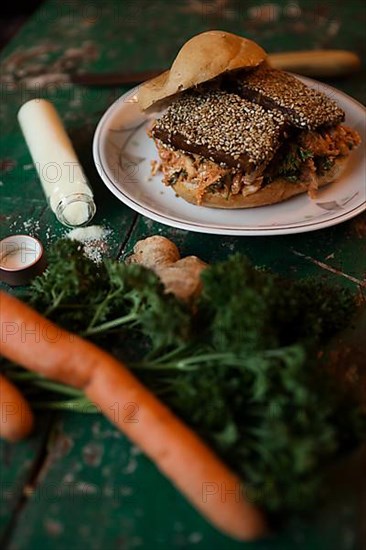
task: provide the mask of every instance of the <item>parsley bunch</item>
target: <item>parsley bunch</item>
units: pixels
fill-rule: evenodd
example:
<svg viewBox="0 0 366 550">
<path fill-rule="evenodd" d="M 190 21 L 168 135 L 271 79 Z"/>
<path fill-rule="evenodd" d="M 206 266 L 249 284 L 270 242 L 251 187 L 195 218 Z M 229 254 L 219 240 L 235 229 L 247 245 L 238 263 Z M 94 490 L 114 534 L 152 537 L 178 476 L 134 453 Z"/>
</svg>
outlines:
<svg viewBox="0 0 366 550">
<path fill-rule="evenodd" d="M 138 265 L 128 265 L 109 260 L 97 265 L 84 256 L 82 244 L 60 240 L 49 253 L 49 269 L 32 284 L 28 299 L 34 307 L 60 325 L 95 341 L 125 361 L 138 377 L 186 422 L 193 427 L 244 480 L 252 498 L 271 511 L 305 508 L 312 502 L 320 486 L 322 469 L 325 464 L 366 437 L 365 419 L 356 403 L 346 397 L 319 365 L 316 352 L 350 317 L 355 305 L 351 293 L 341 288 L 329 287 L 319 280 L 285 281 L 267 271 L 255 269 L 245 257 L 236 255 L 203 271 L 203 291 L 190 308 L 167 293 L 154 273 Z M 42 407 L 63 408 L 84 398 L 78 391 L 8 366 L 6 374 L 31 390 L 42 390 Z"/>
</svg>

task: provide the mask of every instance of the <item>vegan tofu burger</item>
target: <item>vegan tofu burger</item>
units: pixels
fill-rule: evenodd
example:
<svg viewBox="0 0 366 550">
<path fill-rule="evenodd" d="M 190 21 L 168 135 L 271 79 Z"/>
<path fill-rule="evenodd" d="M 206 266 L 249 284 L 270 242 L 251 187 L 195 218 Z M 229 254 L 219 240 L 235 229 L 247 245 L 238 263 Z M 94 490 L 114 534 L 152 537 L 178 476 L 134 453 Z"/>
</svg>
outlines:
<svg viewBox="0 0 366 550">
<path fill-rule="evenodd" d="M 169 71 L 142 85 L 138 92 L 138 103 L 146 113 L 159 112 L 150 131 L 160 157 L 158 168 L 162 172 L 165 185 L 172 186 L 176 194 L 193 204 L 222 208 L 243 208 L 268 205 L 283 201 L 295 195 L 307 192 L 313 199 L 319 187 L 333 182 L 343 172 L 351 152 L 361 141 L 356 131 L 344 125 L 344 113 L 334 101 L 321 92 L 307 86 L 299 79 L 285 72 L 271 68 L 266 61 L 266 52 L 253 41 L 222 31 L 209 31 L 194 37 L 183 46 Z"/>
</svg>

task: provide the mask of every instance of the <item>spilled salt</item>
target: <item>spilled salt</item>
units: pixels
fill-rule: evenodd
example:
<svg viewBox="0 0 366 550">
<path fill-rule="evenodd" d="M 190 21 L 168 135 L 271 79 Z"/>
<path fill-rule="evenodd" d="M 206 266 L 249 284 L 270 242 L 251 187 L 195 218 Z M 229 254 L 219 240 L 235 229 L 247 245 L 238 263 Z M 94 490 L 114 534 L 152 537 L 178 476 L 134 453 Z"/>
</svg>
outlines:
<svg viewBox="0 0 366 550">
<path fill-rule="evenodd" d="M 84 244 L 84 253 L 94 262 L 99 263 L 103 260 L 103 254 L 108 250 L 107 239 L 111 232 L 111 230 L 102 226 L 94 225 L 72 229 L 66 236 L 70 239 L 78 241 Z"/>
<path fill-rule="evenodd" d="M 94 225 L 85 227 L 76 228 L 68 232 L 67 236 L 72 240 L 77 240 L 81 242 L 84 242 L 92 240 L 98 240 L 102 239 L 105 233 L 105 229 L 103 226 Z"/>
</svg>

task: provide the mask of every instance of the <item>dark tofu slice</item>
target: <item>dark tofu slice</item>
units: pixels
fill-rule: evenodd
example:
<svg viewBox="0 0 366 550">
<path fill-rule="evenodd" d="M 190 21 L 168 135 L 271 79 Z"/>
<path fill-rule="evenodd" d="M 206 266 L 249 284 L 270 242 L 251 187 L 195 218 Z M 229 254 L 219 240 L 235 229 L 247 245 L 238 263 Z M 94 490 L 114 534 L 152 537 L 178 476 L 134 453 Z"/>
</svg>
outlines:
<svg viewBox="0 0 366 550">
<path fill-rule="evenodd" d="M 265 67 L 260 68 L 246 75 L 240 80 L 236 80 L 235 91 L 241 97 L 254 102 L 268 109 L 277 109 L 281 111 L 290 123 L 300 128 L 314 130 L 321 127 L 333 126 L 342 122 L 345 116 L 344 112 L 336 103 L 323 93 L 307 86 L 297 78 L 283 71 L 272 69 Z"/>
<path fill-rule="evenodd" d="M 265 165 L 271 160 L 281 144 L 286 130 L 287 124 L 282 114 L 278 110 L 268 111 L 256 104 L 249 102 L 236 95 L 221 91 L 212 91 L 204 93 L 188 92 L 179 97 L 156 122 L 152 130 L 152 136 L 167 145 L 187 152 L 198 154 L 215 162 L 243 169 L 250 172 L 261 165 Z"/>
</svg>

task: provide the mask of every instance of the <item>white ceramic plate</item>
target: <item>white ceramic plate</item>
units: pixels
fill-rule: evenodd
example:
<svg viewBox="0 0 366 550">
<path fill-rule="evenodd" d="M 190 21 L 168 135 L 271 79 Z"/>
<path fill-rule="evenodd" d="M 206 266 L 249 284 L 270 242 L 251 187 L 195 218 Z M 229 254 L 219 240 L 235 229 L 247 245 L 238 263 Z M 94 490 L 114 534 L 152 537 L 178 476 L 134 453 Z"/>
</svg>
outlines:
<svg viewBox="0 0 366 550">
<path fill-rule="evenodd" d="M 258 208 L 229 210 L 221 209 L 214 209 L 192 205 L 176 196 L 173 189 L 162 184 L 160 174 L 150 177 L 151 161 L 158 158 L 153 141 L 147 136 L 146 129 L 150 120 L 140 113 L 135 100 L 135 88 L 114 102 L 101 119 L 95 133 L 93 147 L 94 160 L 101 178 L 112 193 L 123 202 L 139 213 L 158 222 L 182 229 L 205 233 L 228 235 L 274 235 L 306 232 L 333 226 L 351 218 L 362 212 L 366 207 L 366 158 L 365 154 L 366 132 L 366 108 L 342 92 L 313 80 L 301 77 L 304 82 L 333 98 L 346 111 L 346 122 L 361 134 L 362 144 L 352 155 L 346 172 L 340 180 L 319 191 L 316 200 L 311 200 L 305 193 L 282 203 Z"/>
</svg>

